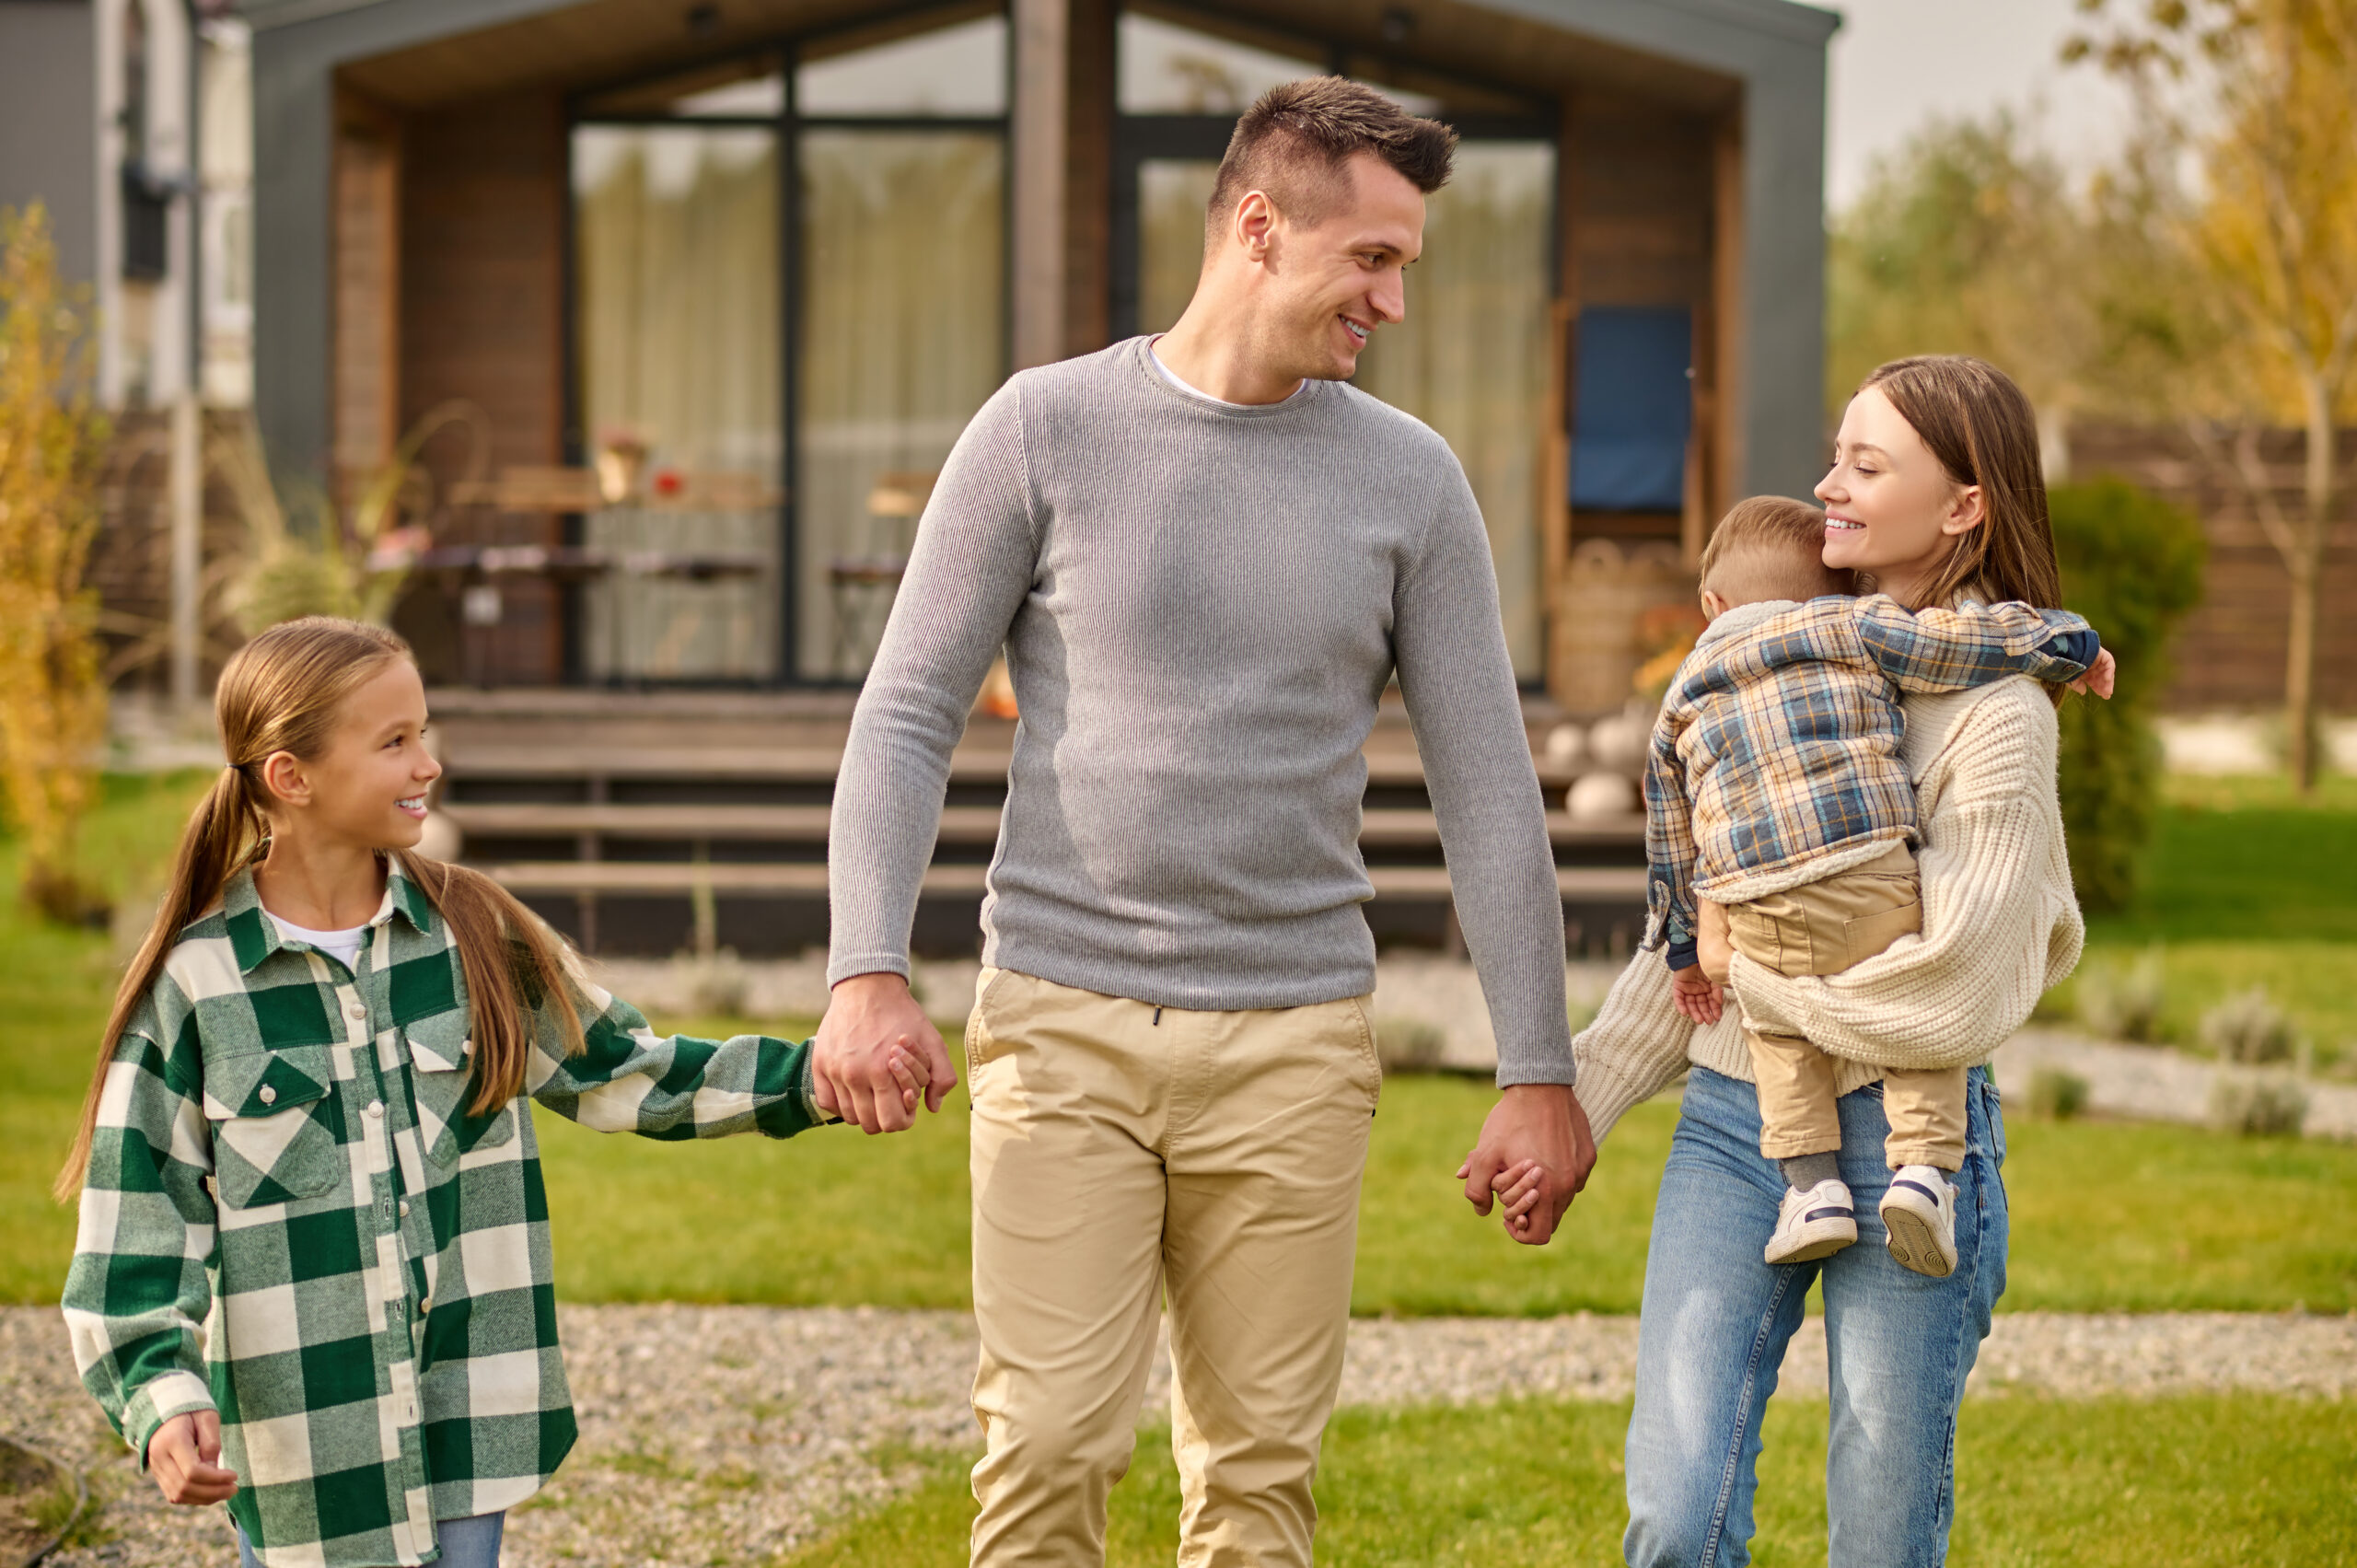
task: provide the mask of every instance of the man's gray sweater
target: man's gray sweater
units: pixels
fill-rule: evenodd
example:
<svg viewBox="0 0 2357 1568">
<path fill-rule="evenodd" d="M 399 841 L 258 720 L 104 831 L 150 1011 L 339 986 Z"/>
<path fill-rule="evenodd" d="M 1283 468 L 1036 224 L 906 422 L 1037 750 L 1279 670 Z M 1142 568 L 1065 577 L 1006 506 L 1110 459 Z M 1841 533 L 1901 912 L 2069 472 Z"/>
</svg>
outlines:
<svg viewBox="0 0 2357 1568">
<path fill-rule="evenodd" d="M 1080 989 L 1184 1009 L 1259 1009 L 1337 1001 L 1373 989 L 1376 950 L 1359 905 L 1373 895 L 1357 843 L 1366 772 L 1361 749 L 1395 668 L 1422 759 L 1464 931 L 1500 1043 L 1499 1083 L 1572 1083 L 1559 894 L 1479 509 L 1453 453 L 1426 425 L 1341 382 L 1311 382 L 1283 403 L 1239 408 L 1192 396 L 1156 373 L 1144 338 L 1014 377 L 979 412 L 946 461 L 851 729 L 830 823 L 831 981 L 865 972 L 908 972 L 908 939 L 956 744 L 988 667 L 1004 645 L 1021 714 L 983 915 L 985 963 Z"/>
</svg>

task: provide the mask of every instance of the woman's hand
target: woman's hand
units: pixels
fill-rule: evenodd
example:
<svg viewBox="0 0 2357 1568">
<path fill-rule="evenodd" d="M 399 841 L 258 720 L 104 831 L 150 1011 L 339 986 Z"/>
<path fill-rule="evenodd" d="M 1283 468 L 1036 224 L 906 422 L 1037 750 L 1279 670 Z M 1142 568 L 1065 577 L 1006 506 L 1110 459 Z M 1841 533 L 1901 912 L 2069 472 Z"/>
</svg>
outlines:
<svg viewBox="0 0 2357 1568">
<path fill-rule="evenodd" d="M 221 1449 L 219 1415 L 208 1410 L 180 1414 L 159 1426 L 150 1439 L 147 1450 L 148 1469 L 166 1500 L 175 1504 L 201 1505 L 226 1501 L 238 1490 L 238 1475 L 216 1465 Z"/>
<path fill-rule="evenodd" d="M 2090 694 L 2107 701 L 2113 695 L 2117 663 L 2110 650 L 2104 648 L 2099 650 L 2095 663 L 2081 677 L 2068 683 L 2068 690 L 2084 695 Z"/>
</svg>

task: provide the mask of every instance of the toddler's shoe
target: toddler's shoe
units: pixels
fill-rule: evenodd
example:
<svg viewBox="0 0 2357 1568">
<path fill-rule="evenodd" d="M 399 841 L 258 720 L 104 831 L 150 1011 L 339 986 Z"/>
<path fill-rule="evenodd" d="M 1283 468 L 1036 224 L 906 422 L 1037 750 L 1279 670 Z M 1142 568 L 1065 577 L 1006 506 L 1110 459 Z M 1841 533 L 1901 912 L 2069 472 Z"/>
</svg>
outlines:
<svg viewBox="0 0 2357 1568">
<path fill-rule="evenodd" d="M 1856 1241 L 1857 1232 L 1852 1197 L 1845 1183 L 1830 1177 L 1805 1192 L 1789 1186 L 1782 1201 L 1777 1227 L 1763 1254 L 1770 1265 L 1823 1259 Z"/>
<path fill-rule="evenodd" d="M 1955 1237 L 1956 1189 L 1937 1167 L 1909 1164 L 1896 1172 L 1878 1208 L 1887 1233 L 1887 1248 L 1892 1258 L 1907 1270 L 1935 1278 L 1946 1278 L 1958 1262 Z"/>
</svg>

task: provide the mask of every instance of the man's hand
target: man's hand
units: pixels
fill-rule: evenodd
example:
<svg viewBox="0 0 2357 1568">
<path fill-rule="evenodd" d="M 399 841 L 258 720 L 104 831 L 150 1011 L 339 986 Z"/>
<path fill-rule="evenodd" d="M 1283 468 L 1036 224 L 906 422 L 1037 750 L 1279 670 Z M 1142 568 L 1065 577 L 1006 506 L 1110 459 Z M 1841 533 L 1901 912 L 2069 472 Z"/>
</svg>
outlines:
<svg viewBox="0 0 2357 1568">
<path fill-rule="evenodd" d="M 150 1473 L 167 1501 L 175 1504 L 202 1505 L 225 1501 L 236 1493 L 238 1477 L 215 1464 L 221 1453 L 220 1421 L 217 1411 L 208 1410 L 180 1414 L 159 1426 L 150 1439 L 146 1455 Z"/>
<path fill-rule="evenodd" d="M 907 1060 L 911 1074 L 921 1063 L 926 1082 L 925 1104 L 935 1112 L 958 1077 L 939 1034 L 911 995 L 904 977 L 886 972 L 850 977 L 834 986 L 817 1037 L 813 1063 L 814 1095 L 822 1108 L 872 1133 L 907 1130 L 915 1120 L 891 1061 L 896 1050 Z"/>
<path fill-rule="evenodd" d="M 1479 1141 L 1458 1170 L 1468 1202 L 1485 1218 L 1492 1213 L 1499 1188 L 1519 1189 L 1530 1173 L 1515 1174 L 1526 1161 L 1537 1162 L 1538 1201 L 1523 1208 L 1510 1201 L 1506 1220 L 1508 1233 L 1524 1245 L 1546 1245 L 1576 1193 L 1584 1187 L 1597 1156 L 1585 1113 L 1570 1086 L 1530 1084 L 1507 1087 L 1487 1118 Z"/>
<path fill-rule="evenodd" d="M 1723 1012 L 1722 987 L 1708 977 L 1698 965 L 1673 971 L 1672 981 L 1673 1002 L 1678 1012 L 1699 1027 L 1718 1023 Z"/>
<path fill-rule="evenodd" d="M 1729 982 L 1733 950 L 1725 906 L 1701 899 L 1698 901 L 1697 952 L 1701 974 L 1717 985 L 1724 986 Z"/>
<path fill-rule="evenodd" d="M 2085 695 L 2090 694 L 2107 701 L 2112 697 L 2115 685 L 2116 661 L 2109 648 L 2099 649 L 2095 664 L 2080 677 L 2068 684 L 2068 690 Z"/>
</svg>

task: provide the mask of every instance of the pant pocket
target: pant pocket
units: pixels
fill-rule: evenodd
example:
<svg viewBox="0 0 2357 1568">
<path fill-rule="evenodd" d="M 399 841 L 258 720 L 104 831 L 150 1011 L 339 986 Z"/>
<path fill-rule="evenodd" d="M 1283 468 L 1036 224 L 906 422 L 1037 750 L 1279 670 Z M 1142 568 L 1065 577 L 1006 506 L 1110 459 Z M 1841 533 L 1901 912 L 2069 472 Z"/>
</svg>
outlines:
<svg viewBox="0 0 2357 1568">
<path fill-rule="evenodd" d="M 999 990 L 1011 971 L 985 968 L 979 977 L 977 997 L 969 1016 L 964 1037 L 964 1044 L 970 1088 L 974 1075 L 991 1057 L 991 1042 L 986 1010 L 993 993 Z"/>
<path fill-rule="evenodd" d="M 1845 920 L 1843 926 L 1847 968 L 1887 950 L 1901 936 L 1921 933 L 1923 917 L 1920 901 L 1910 901 L 1899 906 Z"/>
</svg>

